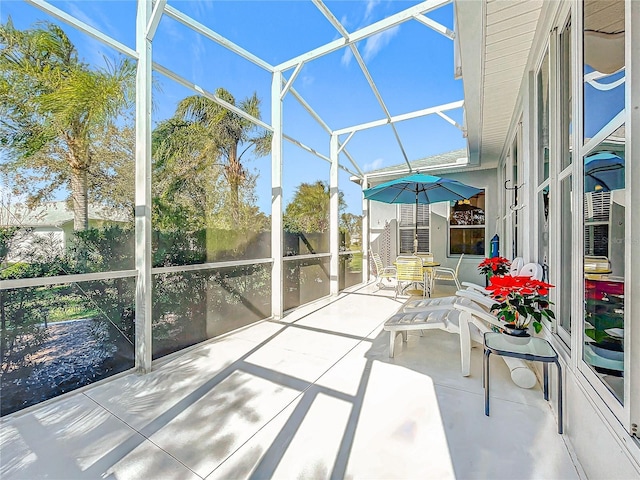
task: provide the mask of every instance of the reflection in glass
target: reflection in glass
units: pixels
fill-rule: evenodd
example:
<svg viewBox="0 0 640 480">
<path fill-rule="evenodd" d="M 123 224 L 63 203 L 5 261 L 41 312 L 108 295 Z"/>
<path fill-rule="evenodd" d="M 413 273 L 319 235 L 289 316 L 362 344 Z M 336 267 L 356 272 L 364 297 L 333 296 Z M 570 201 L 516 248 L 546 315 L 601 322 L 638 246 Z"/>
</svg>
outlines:
<svg viewBox="0 0 640 480">
<path fill-rule="evenodd" d="M 536 92 L 537 98 L 537 131 L 538 161 L 539 168 L 538 177 L 538 184 L 540 184 L 549 178 L 549 81 L 549 53 L 546 52 L 541 65 L 540 69 L 537 74 L 537 88 Z"/>
<path fill-rule="evenodd" d="M 319 258 L 294 259 L 284 261 L 284 309 L 287 310 L 320 298 L 329 294 L 329 257 L 317 257 Z"/>
<path fill-rule="evenodd" d="M 549 276 L 549 235 L 550 231 L 549 227 L 550 203 L 550 190 L 548 186 L 539 192 L 538 199 L 538 262 L 543 268 L 543 280 L 548 282 Z"/>
<path fill-rule="evenodd" d="M 625 2 L 621 0 L 605 1 L 586 0 L 584 4 L 584 45 L 583 49 L 584 61 L 584 142 L 588 141 L 624 109 L 625 95 L 625 67 L 624 63 L 625 41 L 624 37 L 625 27 Z"/>
<path fill-rule="evenodd" d="M 450 254 L 454 255 L 458 254 L 485 255 L 485 232 L 484 228 L 477 228 L 480 226 L 484 227 L 485 221 L 485 194 L 482 192 L 468 199 L 456 201 L 450 208 L 449 218 L 450 234 Z"/>
<path fill-rule="evenodd" d="M 560 188 L 561 215 L 560 236 L 560 264 L 558 296 L 558 322 L 560 327 L 570 334 L 571 331 L 571 314 L 572 280 L 571 268 L 572 258 L 572 217 L 573 213 L 572 198 L 572 177 L 568 176 L 561 181 Z"/>
<path fill-rule="evenodd" d="M 513 194 L 512 213 L 513 230 L 512 247 L 512 258 L 516 258 L 519 253 L 519 243 L 518 245 L 519 237 L 519 220 L 521 217 L 519 213 L 519 209 L 518 188 L 513 188 L 521 185 L 518 175 L 518 164 L 519 160 L 518 143 L 519 134 L 514 140 L 512 147 L 512 153 L 513 157 L 512 162 L 512 182 L 510 186 L 514 189 L 509 191 Z"/>
<path fill-rule="evenodd" d="M 584 359 L 600 376 L 605 384 L 622 403 L 624 395 L 624 343 L 625 321 L 624 308 L 625 214 L 625 180 L 624 137 L 620 138 L 622 127 L 598 146 L 596 150 L 584 158 L 584 231 L 585 253 L 584 265 L 585 275 L 585 334 Z"/>
<path fill-rule="evenodd" d="M 450 228 L 450 254 L 455 255 L 461 254 L 480 255 L 485 255 L 485 229 L 484 228 L 470 228 L 458 229 Z"/>
<path fill-rule="evenodd" d="M 560 133 L 561 151 L 561 171 L 570 165 L 572 161 L 571 151 L 572 139 L 572 101 L 571 50 L 571 23 L 570 21 L 560 35 L 559 46 L 560 68 L 560 118 L 561 129 Z"/>
<path fill-rule="evenodd" d="M 250 265 L 234 266 L 215 269 L 157 274 L 153 275 L 153 357 L 157 358 L 265 318 L 271 315 L 271 295 L 270 291 L 271 279 L 271 263 Z"/>
<path fill-rule="evenodd" d="M 134 367 L 134 310 L 135 278 L 119 278 L 117 279 L 0 290 L 1 326 L 0 330 L 1 380 L 2 399 L 1 414 L 5 415 L 100 380 Z"/>
</svg>

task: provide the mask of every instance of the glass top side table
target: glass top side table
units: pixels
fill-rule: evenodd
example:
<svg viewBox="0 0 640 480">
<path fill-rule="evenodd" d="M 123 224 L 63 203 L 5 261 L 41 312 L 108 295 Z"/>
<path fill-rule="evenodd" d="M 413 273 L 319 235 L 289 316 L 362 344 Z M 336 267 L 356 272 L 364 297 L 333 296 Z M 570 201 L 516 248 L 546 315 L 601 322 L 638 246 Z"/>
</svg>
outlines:
<svg viewBox="0 0 640 480">
<path fill-rule="evenodd" d="M 557 380 L 557 399 L 558 433 L 563 434 L 562 387 L 562 372 L 557 353 L 547 340 L 539 337 L 515 337 L 496 332 L 485 332 L 484 337 L 483 385 L 485 396 L 485 415 L 489 416 L 489 357 L 492 353 L 496 355 L 523 359 L 529 361 L 538 361 L 543 363 L 543 390 L 545 400 L 549 401 L 548 386 L 548 363 L 555 363 L 558 375 Z"/>
</svg>

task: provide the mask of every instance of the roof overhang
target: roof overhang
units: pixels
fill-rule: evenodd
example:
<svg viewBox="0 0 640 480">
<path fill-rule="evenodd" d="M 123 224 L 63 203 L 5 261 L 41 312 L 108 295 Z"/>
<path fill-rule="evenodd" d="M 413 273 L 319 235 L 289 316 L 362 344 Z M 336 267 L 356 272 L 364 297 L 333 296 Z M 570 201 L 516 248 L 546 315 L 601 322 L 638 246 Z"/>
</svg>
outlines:
<svg viewBox="0 0 640 480">
<path fill-rule="evenodd" d="M 467 134 L 470 165 L 488 161 L 492 163 L 498 160 L 504 149 L 520 91 L 530 58 L 530 54 L 543 5 L 543 0 L 478 1 L 454 0 L 458 44 L 465 99 L 465 125 Z"/>
</svg>

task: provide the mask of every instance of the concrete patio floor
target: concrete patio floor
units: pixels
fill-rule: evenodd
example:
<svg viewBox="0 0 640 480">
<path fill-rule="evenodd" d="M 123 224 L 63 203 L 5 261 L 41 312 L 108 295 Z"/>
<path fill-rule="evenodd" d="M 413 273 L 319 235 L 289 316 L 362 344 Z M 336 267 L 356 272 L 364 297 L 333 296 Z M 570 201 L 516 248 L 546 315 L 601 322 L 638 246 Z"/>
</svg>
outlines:
<svg viewBox="0 0 640 480">
<path fill-rule="evenodd" d="M 392 290 L 379 291 L 372 284 L 299 308 L 280 321 L 266 320 L 163 360 L 149 375 L 125 374 L 8 417 L 1 422 L 1 479 L 184 479 L 299 478 L 424 479 L 428 478 L 569 479 L 582 477 L 561 435 L 556 434 L 556 420 L 540 389 L 523 390 L 512 384 L 505 363 L 492 357 L 491 417 L 484 416 L 481 377 L 482 352 L 479 346 L 473 349 L 471 377 L 460 376 L 459 336 L 435 330 L 409 336 L 408 344 L 401 345 L 398 336 L 395 359 L 388 358 L 388 333 L 381 330 L 385 319 L 399 308 L 406 298 L 394 300 Z"/>
</svg>

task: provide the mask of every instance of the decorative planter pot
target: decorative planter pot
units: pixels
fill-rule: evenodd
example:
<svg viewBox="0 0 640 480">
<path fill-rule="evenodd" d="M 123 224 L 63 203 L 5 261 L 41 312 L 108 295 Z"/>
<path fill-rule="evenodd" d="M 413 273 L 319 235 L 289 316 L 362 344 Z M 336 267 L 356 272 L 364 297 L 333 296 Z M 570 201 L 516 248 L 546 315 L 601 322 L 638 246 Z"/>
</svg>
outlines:
<svg viewBox="0 0 640 480">
<path fill-rule="evenodd" d="M 503 327 L 503 333 L 515 337 L 526 338 L 531 336 L 528 332 L 528 328 L 516 328 L 514 324 L 505 324 Z"/>
</svg>

